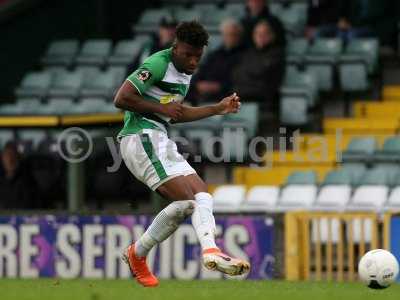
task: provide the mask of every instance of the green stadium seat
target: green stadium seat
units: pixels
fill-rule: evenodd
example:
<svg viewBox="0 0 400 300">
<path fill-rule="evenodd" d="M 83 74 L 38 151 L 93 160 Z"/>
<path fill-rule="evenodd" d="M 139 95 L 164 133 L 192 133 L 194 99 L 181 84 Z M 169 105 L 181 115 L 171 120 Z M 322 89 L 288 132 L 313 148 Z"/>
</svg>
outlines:
<svg viewBox="0 0 400 300">
<path fill-rule="evenodd" d="M 152 33 L 156 31 L 162 19 L 165 18 L 171 19 L 172 18 L 172 14 L 169 10 L 169 8 L 163 8 L 159 9 L 146 9 L 141 15 L 138 22 L 134 25 L 133 26 L 133 31 L 137 34 L 139 34 Z"/>
<path fill-rule="evenodd" d="M 192 7 L 192 9 L 199 12 L 203 15 L 211 14 L 217 10 L 219 9 L 217 5 L 213 3 L 195 3 Z"/>
<path fill-rule="evenodd" d="M 343 170 L 349 173 L 351 177 L 352 185 L 356 184 L 360 179 L 362 177 L 366 170 L 366 168 L 365 164 L 361 163 L 344 163 L 342 166 L 342 170 Z"/>
<path fill-rule="evenodd" d="M 83 81 L 83 73 L 78 71 L 72 72 L 65 71 L 59 74 L 55 77 L 50 89 L 49 90 L 47 95 L 49 98 L 53 98 L 58 97 L 63 98 L 67 97 L 72 98 L 77 98 Z"/>
<path fill-rule="evenodd" d="M 81 98 L 78 102 L 74 107 L 75 108 L 71 111 L 75 114 L 85 114 L 98 113 L 107 112 L 107 104 L 105 99 L 103 98 L 96 98 L 92 97 L 90 98 Z"/>
<path fill-rule="evenodd" d="M 347 169 L 337 169 L 339 170 L 335 170 L 328 172 L 324 179 L 322 183 L 322 185 L 352 185 L 352 178 L 351 173 L 346 170 Z"/>
<path fill-rule="evenodd" d="M 204 14 L 201 17 L 202 22 L 206 28 L 210 31 L 214 33 L 215 32 L 219 33 L 219 27 L 222 22 L 227 19 L 231 19 L 236 17 L 235 16 L 231 14 L 234 12 L 228 10 L 222 9 L 215 9 L 212 13 Z"/>
<path fill-rule="evenodd" d="M 44 70 L 44 72 L 49 73 L 54 79 L 54 77 L 60 75 L 58 74 L 63 73 L 69 70 L 64 66 L 46 66 Z"/>
<path fill-rule="evenodd" d="M 40 113 L 46 115 L 65 115 L 72 114 L 75 106 L 76 104 L 72 99 L 68 98 L 49 98 L 48 101 L 47 105 L 43 106 Z"/>
<path fill-rule="evenodd" d="M 356 188 L 355 189 L 350 202 L 346 210 L 353 211 L 364 211 L 368 210 L 379 211 L 383 206 L 387 199 L 389 192 L 389 181 L 388 175 L 384 169 L 371 169 L 366 171 L 356 184 Z"/>
<path fill-rule="evenodd" d="M 107 39 L 89 39 L 83 43 L 81 50 L 79 54 L 76 59 L 75 63 L 78 65 L 87 65 L 102 66 L 105 64 L 108 57 L 111 53 L 112 45 L 112 41 Z"/>
<path fill-rule="evenodd" d="M 23 78 L 19 87 L 15 90 L 15 94 L 17 98 L 28 97 L 33 97 L 44 98 L 46 95 L 52 83 L 52 77 L 50 73 L 46 72 L 28 72 Z"/>
<path fill-rule="evenodd" d="M 228 14 L 237 19 L 241 19 L 244 17 L 246 10 L 246 8 L 244 4 L 242 3 L 226 3 L 223 9 L 229 12 L 230 13 Z"/>
<path fill-rule="evenodd" d="M 390 182 L 387 170 L 383 168 L 374 168 L 369 170 L 368 170 L 362 175 L 357 183 L 357 185 L 389 185 Z"/>
<path fill-rule="evenodd" d="M 298 65 L 302 64 L 309 45 L 307 39 L 303 38 L 296 38 L 294 39 L 290 39 L 288 42 L 286 50 L 287 54 L 287 63 L 290 64 L 294 64 Z"/>
<path fill-rule="evenodd" d="M 42 57 L 41 61 L 43 65 L 47 66 L 51 66 L 58 65 L 68 67 L 72 65 L 74 59 L 78 52 L 79 48 L 79 44 L 78 40 L 70 39 L 66 40 L 57 40 L 52 42 L 49 46 L 44 57 Z"/>
<path fill-rule="evenodd" d="M 245 128 L 248 133 L 249 136 L 252 137 L 256 135 L 258 125 L 259 117 L 259 103 L 243 102 L 239 112 L 237 114 L 233 114 L 225 115 L 223 118 L 223 122 L 226 121 L 240 122 L 244 124 Z"/>
<path fill-rule="evenodd" d="M 170 12 L 166 9 L 146 9 L 142 14 L 139 19 L 137 24 L 140 25 L 153 25 L 158 26 L 162 19 L 165 18 L 171 18 L 171 16 Z"/>
<path fill-rule="evenodd" d="M 90 76 L 94 76 L 101 72 L 101 68 L 100 68 L 96 66 L 88 66 L 82 65 L 84 66 L 77 66 L 75 69 L 76 72 L 80 72 L 85 77 Z"/>
<path fill-rule="evenodd" d="M 307 13 L 307 3 L 298 3 L 290 2 L 285 5 L 278 3 L 271 4 L 271 12 L 279 18 L 283 24 L 286 30 L 292 34 L 298 36 L 304 32 L 304 28 L 306 23 Z"/>
<path fill-rule="evenodd" d="M 299 126 L 307 124 L 310 120 L 308 112 L 308 102 L 307 98 L 301 95 L 289 94 L 282 94 L 280 98 L 280 122 L 285 125 L 295 126 L 295 125 Z"/>
<path fill-rule="evenodd" d="M 318 85 L 320 90 L 325 91 L 329 91 L 333 89 L 334 85 L 334 73 L 335 65 L 343 48 L 343 44 L 342 40 L 334 38 L 322 38 L 318 39 L 311 45 L 305 58 L 306 69 L 311 72 L 315 73 L 318 79 Z"/>
<path fill-rule="evenodd" d="M 286 180 L 285 185 L 316 185 L 317 183 L 317 174 L 313 171 L 296 171 L 294 172 L 293 172 L 288 176 Z"/>
<path fill-rule="evenodd" d="M 379 55 L 379 43 L 378 39 L 370 38 L 359 38 L 357 39 L 352 39 L 346 47 L 345 54 L 350 55 L 357 55 L 361 57 L 366 63 L 368 71 L 368 74 L 373 74 L 376 70 L 378 65 Z"/>
<path fill-rule="evenodd" d="M 0 129 L 0 151 L 2 150 L 8 141 L 14 140 L 14 132 L 12 130 L 8 129 Z"/>
<path fill-rule="evenodd" d="M 118 89 L 122 84 L 126 78 L 127 68 L 122 66 L 110 66 L 107 70 L 107 72 L 112 74 L 113 78 L 114 86 L 115 89 Z"/>
<path fill-rule="evenodd" d="M 0 105 L 0 115 L 17 115 L 22 114 L 22 110 L 20 106 L 15 103 L 11 103 L 13 104 L 6 104 Z"/>
<path fill-rule="evenodd" d="M 399 188 L 400 186 L 400 172 L 396 174 L 393 179 L 391 183 L 393 187 L 395 187 Z"/>
<path fill-rule="evenodd" d="M 381 162 L 392 163 L 396 163 L 400 162 L 400 136 L 394 136 L 386 139 L 381 150 L 376 151 L 374 155 L 374 161 L 378 163 Z"/>
<path fill-rule="evenodd" d="M 341 39 L 337 38 L 320 38 L 315 40 L 313 44 L 312 43 L 309 49 L 308 54 L 308 55 L 312 56 L 313 55 L 318 56 L 320 55 L 330 57 L 335 59 L 336 58 L 342 53 L 343 49 L 343 42 Z"/>
<path fill-rule="evenodd" d="M 400 172 L 400 168 L 398 164 L 388 163 L 376 163 L 376 161 L 373 165 L 374 170 L 375 169 L 379 169 L 383 170 L 386 174 L 388 182 L 388 185 L 393 186 L 397 185 L 396 184 L 396 179 L 398 175 Z"/>
<path fill-rule="evenodd" d="M 174 11 L 174 17 L 178 22 L 195 20 L 200 21 L 202 17 L 201 12 L 193 9 L 187 9 L 184 8 Z"/>
<path fill-rule="evenodd" d="M 342 154 L 342 158 L 344 162 L 362 162 L 366 163 L 371 161 L 374 153 L 377 149 L 378 145 L 376 139 L 373 137 L 359 137 L 357 138 L 353 138 L 350 142 L 346 149 Z"/>
<path fill-rule="evenodd" d="M 22 99 L 17 99 L 15 103 L 9 104 L 0 105 L 0 115 L 35 115 L 39 112 L 42 105 L 40 99 L 38 98 L 20 98 Z"/>
<path fill-rule="evenodd" d="M 340 84 L 342 91 L 349 92 L 357 92 L 364 91 L 368 90 L 369 86 L 367 65 L 365 61 L 362 57 L 353 55 L 344 55 L 340 57 L 339 64 L 339 78 Z"/>
<path fill-rule="evenodd" d="M 20 107 L 22 113 L 26 115 L 35 115 L 39 113 L 42 105 L 40 99 L 36 98 L 24 98 L 20 99 L 17 99 L 16 101 L 16 105 Z"/>
<path fill-rule="evenodd" d="M 108 71 L 109 72 L 100 72 L 93 76 L 94 77 L 90 76 L 84 79 L 80 92 L 80 97 L 102 97 L 106 99 L 110 99 L 114 92 L 115 85 L 115 81 L 114 74 Z"/>
<path fill-rule="evenodd" d="M 207 56 L 218 48 L 222 45 L 222 39 L 221 35 L 217 34 L 210 34 L 208 46 L 204 49 L 203 56 L 200 63 L 203 64 L 206 62 L 207 58 Z"/>
<path fill-rule="evenodd" d="M 244 162 L 247 156 L 248 144 L 248 135 L 246 131 L 240 130 L 244 124 L 237 126 L 236 122 L 229 123 L 225 122 L 223 124 L 222 136 L 221 134 L 222 140 L 222 145 L 221 149 L 224 160 L 229 160 L 226 162 Z"/>
<path fill-rule="evenodd" d="M 47 135 L 47 134 L 46 130 L 42 129 L 22 129 L 17 131 L 17 134 L 18 140 L 24 141 L 24 144 L 29 143 L 32 149 L 32 150 L 36 150 L 40 144 L 40 143 L 46 139 Z"/>
<path fill-rule="evenodd" d="M 314 107 L 318 100 L 318 90 L 317 79 L 313 72 L 300 72 L 295 68 L 288 68 L 285 77 L 283 85 L 281 89 L 281 96 L 302 97 L 307 100 L 308 107 Z"/>
<path fill-rule="evenodd" d="M 216 132 L 220 131 L 222 127 L 223 116 L 221 115 L 216 115 L 209 118 L 203 119 L 197 121 L 186 123 L 184 125 L 177 123 L 179 124 L 174 124 L 174 127 L 184 129 L 184 131 L 194 129 L 201 128 L 205 128 L 210 129 Z M 205 102 L 204 105 L 208 105 Z"/>
<path fill-rule="evenodd" d="M 142 49 L 143 45 L 140 41 L 132 40 L 121 40 L 116 45 L 112 54 L 108 59 L 108 65 L 121 65 L 125 66 L 128 65 L 134 61 L 139 54 L 141 49 Z"/>
</svg>

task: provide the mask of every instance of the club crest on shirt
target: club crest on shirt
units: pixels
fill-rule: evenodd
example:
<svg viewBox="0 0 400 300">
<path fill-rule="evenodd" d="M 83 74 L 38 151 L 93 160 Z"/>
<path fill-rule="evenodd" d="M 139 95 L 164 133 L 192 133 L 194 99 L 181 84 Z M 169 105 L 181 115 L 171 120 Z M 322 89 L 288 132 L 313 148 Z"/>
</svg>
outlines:
<svg viewBox="0 0 400 300">
<path fill-rule="evenodd" d="M 137 73 L 137 78 L 144 83 L 146 81 L 151 78 L 152 74 L 151 75 L 150 71 L 144 69 L 144 70 L 139 71 L 138 75 Z"/>
</svg>

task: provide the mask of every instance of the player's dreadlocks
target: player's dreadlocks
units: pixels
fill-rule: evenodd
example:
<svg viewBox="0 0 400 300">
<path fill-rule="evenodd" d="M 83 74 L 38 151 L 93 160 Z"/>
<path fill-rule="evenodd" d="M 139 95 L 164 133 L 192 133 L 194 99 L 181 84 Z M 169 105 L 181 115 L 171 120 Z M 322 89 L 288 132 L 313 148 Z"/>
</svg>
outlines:
<svg viewBox="0 0 400 300">
<path fill-rule="evenodd" d="M 208 44 L 209 35 L 203 26 L 199 22 L 195 21 L 191 21 L 189 22 L 183 22 L 178 25 L 176 31 L 176 36 L 178 41 L 184 42 L 194 47 L 200 47 L 207 46 Z"/>
</svg>

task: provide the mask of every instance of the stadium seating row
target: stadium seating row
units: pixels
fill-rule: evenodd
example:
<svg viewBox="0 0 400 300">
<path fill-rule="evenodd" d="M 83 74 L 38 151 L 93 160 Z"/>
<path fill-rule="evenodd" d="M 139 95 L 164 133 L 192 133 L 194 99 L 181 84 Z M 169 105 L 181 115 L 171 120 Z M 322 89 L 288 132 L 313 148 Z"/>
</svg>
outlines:
<svg viewBox="0 0 400 300">
<path fill-rule="evenodd" d="M 241 110 L 238 114 L 226 116 L 216 116 L 205 121 L 198 121 L 183 125 L 178 124 L 171 126 L 170 136 L 178 141 L 182 141 L 182 136 L 194 146 L 194 152 L 199 154 L 204 158 L 211 159 L 219 146 L 226 157 L 231 158 L 236 157 L 241 158 L 246 157 L 247 153 L 248 138 L 255 136 L 258 120 L 258 105 L 255 103 L 244 103 Z M 36 98 L 19 100 L 15 105 L 7 105 L 0 107 L 0 113 L 14 115 L 28 114 L 45 115 L 70 115 L 94 113 L 103 113 L 118 112 L 113 103 L 102 98 L 83 98 L 76 102 L 71 99 L 63 98 L 49 99 L 45 104 Z M 47 130 L 43 129 L 36 129 L 34 130 L 28 130 L 29 134 L 24 135 L 26 141 L 33 140 L 33 145 L 38 145 L 45 139 Z M 12 131 L 4 130 L 0 130 L 0 150 L 1 148 L 1 140 L 7 140 L 12 139 Z M 220 139 L 220 141 L 210 144 L 213 140 Z M 32 150 L 36 150 L 35 146 Z"/>
<path fill-rule="evenodd" d="M 68 98 L 75 99 L 85 97 L 101 97 L 108 100 L 112 97 L 115 91 L 123 81 L 127 70 L 123 67 L 111 67 L 104 71 L 91 67 L 80 67 L 73 71 L 69 71 L 62 68 L 53 68 L 38 72 L 28 72 L 23 78 L 19 86 L 15 90 L 15 94 L 17 98 L 26 98 L 35 97 L 40 99 L 55 98 Z"/>
<path fill-rule="evenodd" d="M 12 141 L 16 142 L 22 155 L 41 154 L 39 155 L 56 154 L 57 156 L 58 146 L 58 139 L 64 130 L 60 128 L 42 129 L 26 128 L 28 129 L 20 129 L 16 130 L 6 129 L 0 129 L 0 152 L 8 141 Z M 106 142 L 104 137 L 115 137 L 117 132 L 114 130 L 103 128 L 88 128 L 86 131 L 93 141 L 94 150 L 98 149 L 104 152 L 107 151 Z"/>
<path fill-rule="evenodd" d="M 246 194 L 246 187 L 242 185 L 230 185 L 217 187 L 214 192 L 214 211 L 223 213 L 232 212 L 278 212 L 296 210 L 310 210 L 337 211 L 367 210 L 380 211 L 391 209 L 400 210 L 400 177 L 397 169 L 396 185 L 392 188 L 384 183 L 379 176 L 385 174 L 383 170 L 379 168 L 365 172 L 358 182 L 359 184 L 355 187 L 350 184 L 352 179 L 350 172 L 345 169 L 329 172 L 323 184 L 319 188 L 316 184 L 310 183 L 315 175 L 311 172 L 307 173 L 296 173 L 291 175 L 288 179 L 287 184 L 281 187 L 277 186 L 254 186 Z"/>
<path fill-rule="evenodd" d="M 137 33 L 151 32 L 155 31 L 160 21 L 164 18 L 174 18 L 178 21 L 182 21 L 196 19 L 202 22 L 210 32 L 217 32 L 219 23 L 226 18 L 235 18 L 239 19 L 243 17 L 245 13 L 245 5 L 242 0 L 240 3 L 226 3 L 225 5 L 220 3 L 197 3 L 189 7 L 185 6 L 186 3 L 166 4 L 165 7 L 157 9 L 150 9 L 143 12 L 137 24 L 133 25 L 133 30 Z M 293 35 L 299 35 L 303 33 L 306 22 L 307 3 L 297 1 L 292 3 L 286 2 L 284 6 L 281 2 L 270 3 L 270 11 L 279 18 L 288 32 Z"/>
<path fill-rule="evenodd" d="M 335 87 L 335 78 L 339 77 L 339 88 L 344 92 L 356 92 L 365 91 L 370 88 L 369 77 L 376 72 L 378 65 L 379 42 L 375 39 L 353 39 L 345 48 L 342 40 L 333 38 L 325 38 L 317 39 L 311 44 L 305 38 L 297 38 L 289 41 L 287 48 L 287 58 L 288 66 L 283 87 L 281 89 L 281 114 L 280 118 L 283 123 L 289 125 L 303 125 L 309 123 L 311 116 L 309 113 L 310 109 L 314 107 L 318 101 L 318 93 L 332 91 Z"/>
<path fill-rule="evenodd" d="M 83 42 L 82 46 L 80 47 L 79 41 L 75 39 L 63 40 L 56 40 L 49 44 L 49 46 L 44 56 L 42 57 L 41 62 L 44 66 L 59 66 L 70 67 L 74 65 L 85 65 L 103 67 L 107 65 L 112 66 L 125 66 L 134 61 L 145 43 L 150 38 L 147 36 L 138 36 L 134 39 L 130 40 L 120 40 L 113 49 L 113 42 L 109 39 L 89 39 Z"/>
<path fill-rule="evenodd" d="M 110 100 L 105 100 L 104 98 L 94 97 L 81 97 L 78 102 L 70 98 L 49 98 L 45 103 L 38 98 L 25 98 L 19 99 L 13 104 L 8 104 L 0 106 L 0 115 L 30 115 L 28 116 L 37 115 L 71 115 L 82 114 L 105 113 L 114 113 L 119 111 Z"/>
</svg>

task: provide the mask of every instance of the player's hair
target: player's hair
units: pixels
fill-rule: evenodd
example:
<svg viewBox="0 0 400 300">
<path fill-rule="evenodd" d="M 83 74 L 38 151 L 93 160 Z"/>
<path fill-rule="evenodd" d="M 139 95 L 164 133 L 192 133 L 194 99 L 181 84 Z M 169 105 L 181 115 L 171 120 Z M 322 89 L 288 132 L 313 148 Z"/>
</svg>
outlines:
<svg viewBox="0 0 400 300">
<path fill-rule="evenodd" d="M 195 21 L 190 21 L 188 22 L 183 22 L 178 25 L 176 29 L 176 36 L 177 40 L 188 44 L 194 47 L 200 47 L 207 46 L 208 44 L 209 35 L 203 26 L 199 22 Z"/>
</svg>

